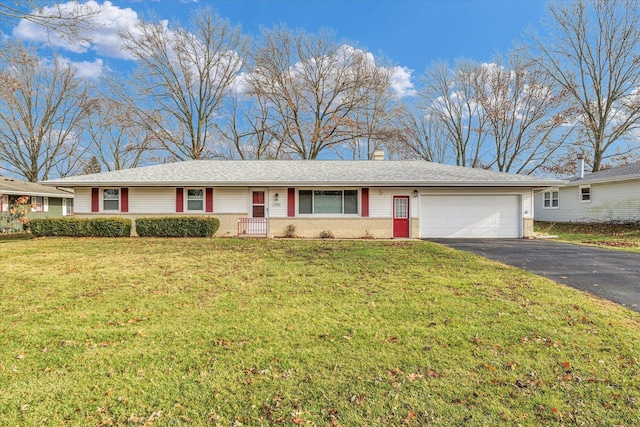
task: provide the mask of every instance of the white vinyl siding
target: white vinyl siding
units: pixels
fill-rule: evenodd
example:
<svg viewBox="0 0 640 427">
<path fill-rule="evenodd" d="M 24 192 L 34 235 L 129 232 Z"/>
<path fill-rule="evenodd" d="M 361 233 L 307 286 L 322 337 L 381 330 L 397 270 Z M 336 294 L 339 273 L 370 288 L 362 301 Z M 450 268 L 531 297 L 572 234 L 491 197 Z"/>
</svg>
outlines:
<svg viewBox="0 0 640 427">
<path fill-rule="evenodd" d="M 542 192 L 535 193 L 535 219 L 541 221 L 576 222 L 630 221 L 640 221 L 640 180 L 630 180 L 616 183 L 590 183 L 590 203 L 580 202 L 579 191 L 579 185 L 560 188 L 560 208 L 554 210 L 542 209 Z"/>
<path fill-rule="evenodd" d="M 534 218 L 534 197 L 533 190 L 530 189 L 525 191 L 521 194 L 522 206 L 523 218 Z"/>
<path fill-rule="evenodd" d="M 214 213 L 229 213 L 244 214 L 249 212 L 249 205 L 251 202 L 248 189 L 247 187 L 239 188 L 224 188 L 215 187 L 213 194 L 213 207 Z"/>
<path fill-rule="evenodd" d="M 83 187 L 76 187 L 74 193 L 74 210 L 76 214 L 89 213 L 91 212 L 91 188 Z"/>
<path fill-rule="evenodd" d="M 175 188 L 135 187 L 130 187 L 128 199 L 129 207 L 129 213 L 146 214 L 162 214 L 175 213 L 176 196 L 176 192 Z"/>
<path fill-rule="evenodd" d="M 369 193 L 369 217 L 374 218 L 392 218 L 393 212 L 392 213 L 393 196 L 409 196 L 409 205 L 411 214 L 411 218 L 418 218 L 418 198 L 413 196 L 414 192 L 414 189 L 401 188 L 397 189 L 389 188 L 377 189 L 379 188 L 370 188 Z"/>
<path fill-rule="evenodd" d="M 276 187 L 278 188 L 268 188 L 268 216 L 274 218 L 280 218 L 288 216 L 288 188 Z M 275 197 L 276 193 L 278 195 L 278 199 L 276 202 Z"/>
</svg>

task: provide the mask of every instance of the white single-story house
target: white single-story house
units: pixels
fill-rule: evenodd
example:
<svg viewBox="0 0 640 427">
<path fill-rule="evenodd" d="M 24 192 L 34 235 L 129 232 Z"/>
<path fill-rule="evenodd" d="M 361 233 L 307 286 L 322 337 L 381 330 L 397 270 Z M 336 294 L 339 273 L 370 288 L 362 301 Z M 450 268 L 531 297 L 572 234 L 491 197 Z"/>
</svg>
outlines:
<svg viewBox="0 0 640 427">
<path fill-rule="evenodd" d="M 533 236 L 533 191 L 562 183 L 526 176 L 419 161 L 261 160 L 195 160 L 44 181 L 43 185 L 73 187 L 75 191 L 75 213 L 76 217 L 111 216 L 117 215 L 132 217 L 178 215 L 213 215 L 221 220 L 217 236 L 253 235 L 282 236 L 293 233 L 300 237 L 318 237 L 325 231 L 339 238 L 520 238 Z"/>
<path fill-rule="evenodd" d="M 640 163 L 631 164 L 590 173 L 584 175 L 584 161 L 579 156 L 578 163 L 578 174 L 562 185 L 550 187 L 535 193 L 535 219 L 539 221 L 560 222 L 635 222 L 640 221 Z"/>
</svg>

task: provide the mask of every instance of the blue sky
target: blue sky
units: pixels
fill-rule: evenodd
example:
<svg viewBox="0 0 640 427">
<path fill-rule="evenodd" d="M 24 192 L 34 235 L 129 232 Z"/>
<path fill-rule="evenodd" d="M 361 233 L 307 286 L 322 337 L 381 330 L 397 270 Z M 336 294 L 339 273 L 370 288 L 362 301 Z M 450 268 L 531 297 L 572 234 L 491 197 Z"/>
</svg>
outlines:
<svg viewBox="0 0 640 427">
<path fill-rule="evenodd" d="M 322 29 L 332 29 L 339 39 L 383 57 L 393 64 L 411 70 L 411 79 L 416 83 L 417 79 L 433 61 L 466 58 L 488 63 L 494 53 L 508 51 L 529 26 L 540 28 L 540 23 L 545 13 L 546 2 L 529 0 L 485 0 L 459 0 L 447 1 L 425 0 L 234 0 L 166 0 L 154 1 L 116 0 L 106 3 L 101 0 L 92 0 L 93 4 L 102 6 L 107 20 L 117 23 L 112 29 L 98 28 L 89 36 L 102 41 L 82 48 L 71 48 L 63 41 L 58 43 L 59 53 L 76 63 L 81 75 L 97 77 L 105 66 L 113 69 L 126 65 L 113 53 L 119 50 L 115 35 L 119 28 L 126 28 L 140 18 L 153 15 L 171 22 L 187 22 L 190 14 L 202 7 L 211 7 L 234 24 L 240 25 L 247 34 L 256 35 L 261 27 L 270 28 L 277 24 L 314 33 Z M 38 29 L 29 23 L 5 20 L 4 32 L 15 37 L 38 42 L 46 40 L 44 33 L 37 35 Z"/>
<path fill-rule="evenodd" d="M 451 60 L 461 57 L 487 62 L 496 51 L 507 52 L 515 39 L 522 37 L 524 31 L 529 25 L 538 27 L 544 14 L 546 2 L 526 0 L 510 1 L 455 0 L 451 1 L 421 0 L 279 0 L 213 0 L 186 4 L 179 1 L 164 1 L 142 4 L 134 2 L 113 2 L 139 11 L 154 10 L 162 17 L 184 19 L 186 11 L 209 5 L 233 23 L 241 25 L 246 33 L 256 34 L 261 26 L 271 27 L 281 22 L 292 28 L 301 28 L 311 32 L 326 28 L 336 31 L 338 37 L 376 54 L 381 53 L 395 64 L 413 69 L 417 73 L 422 73 L 431 62 L 442 59 Z"/>
</svg>

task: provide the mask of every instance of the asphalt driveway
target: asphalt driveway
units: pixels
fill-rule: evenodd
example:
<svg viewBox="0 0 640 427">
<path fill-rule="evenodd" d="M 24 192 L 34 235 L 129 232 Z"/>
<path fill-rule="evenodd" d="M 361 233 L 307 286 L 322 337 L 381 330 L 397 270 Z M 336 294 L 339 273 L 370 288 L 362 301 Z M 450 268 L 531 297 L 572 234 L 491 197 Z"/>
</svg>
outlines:
<svg viewBox="0 0 640 427">
<path fill-rule="evenodd" d="M 640 313 L 640 255 L 616 251 L 545 240 L 501 239 L 468 239 L 464 240 L 450 239 L 429 239 L 450 247 L 466 251 L 532 272 L 569 286 L 580 289 L 625 306 Z"/>
</svg>

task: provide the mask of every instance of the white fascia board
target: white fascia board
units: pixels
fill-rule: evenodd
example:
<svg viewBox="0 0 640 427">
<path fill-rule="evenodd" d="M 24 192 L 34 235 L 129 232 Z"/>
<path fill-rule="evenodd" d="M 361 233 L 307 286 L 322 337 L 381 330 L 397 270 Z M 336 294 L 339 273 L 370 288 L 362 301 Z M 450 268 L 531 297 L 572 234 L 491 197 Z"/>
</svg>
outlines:
<svg viewBox="0 0 640 427">
<path fill-rule="evenodd" d="M 611 183 L 628 181 L 640 179 L 640 175 L 629 175 L 625 176 L 609 177 L 597 179 L 590 179 L 586 178 L 567 182 L 567 184 L 563 187 L 570 187 L 586 185 L 605 183 Z"/>
<path fill-rule="evenodd" d="M 347 182 L 339 181 L 297 181 L 293 182 L 271 181 L 246 181 L 224 182 L 190 181 L 179 182 L 173 181 L 103 181 L 99 182 L 93 181 L 80 181 L 76 182 L 64 182 L 65 187 L 526 187 L 545 188 L 553 186 L 562 186 L 567 181 L 548 181 L 544 182 L 534 181 L 456 181 L 452 182 L 416 181 L 351 181 Z M 52 182 L 42 182 L 43 185 L 58 186 L 62 183 Z"/>
</svg>

